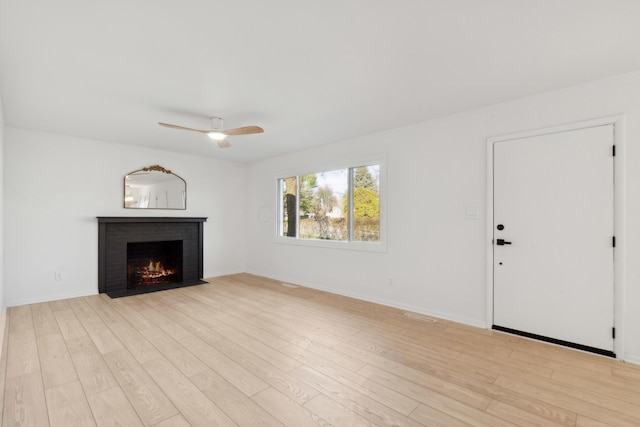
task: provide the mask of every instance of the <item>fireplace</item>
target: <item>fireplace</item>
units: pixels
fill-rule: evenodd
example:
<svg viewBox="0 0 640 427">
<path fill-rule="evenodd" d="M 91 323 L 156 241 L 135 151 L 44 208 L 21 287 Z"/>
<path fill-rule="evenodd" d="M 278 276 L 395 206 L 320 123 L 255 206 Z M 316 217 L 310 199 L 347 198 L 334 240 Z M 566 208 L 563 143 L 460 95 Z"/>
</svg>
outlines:
<svg viewBox="0 0 640 427">
<path fill-rule="evenodd" d="M 176 240 L 174 241 L 146 242 L 131 242 L 127 243 L 127 289 L 136 289 L 170 283 L 178 283 L 182 282 L 182 270 L 183 240 Z"/>
<path fill-rule="evenodd" d="M 204 283 L 201 279 L 203 275 L 203 223 L 207 218 L 141 217 L 98 217 L 99 229 L 99 242 L 98 283 L 99 291 L 113 297 L 117 297 Z"/>
</svg>

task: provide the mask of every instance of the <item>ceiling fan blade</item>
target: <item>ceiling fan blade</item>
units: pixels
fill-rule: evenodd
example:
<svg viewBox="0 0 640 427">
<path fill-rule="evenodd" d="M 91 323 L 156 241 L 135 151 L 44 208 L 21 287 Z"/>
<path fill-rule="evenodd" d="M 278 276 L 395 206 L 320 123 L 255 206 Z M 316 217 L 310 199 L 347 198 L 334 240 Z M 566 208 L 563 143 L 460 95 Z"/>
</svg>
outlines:
<svg viewBox="0 0 640 427">
<path fill-rule="evenodd" d="M 183 130 L 193 131 L 203 133 L 207 133 L 211 131 L 209 130 L 202 130 L 185 127 L 166 123 L 159 122 L 158 124 L 161 126 L 174 129 Z"/>
<path fill-rule="evenodd" d="M 231 144 L 227 141 L 223 139 L 218 141 L 217 142 L 220 148 L 227 148 L 231 147 Z"/>
<path fill-rule="evenodd" d="M 225 130 L 222 132 L 226 135 L 242 135 L 262 133 L 265 131 L 260 127 L 256 126 L 244 126 L 246 127 L 242 127 L 231 129 Z"/>
</svg>

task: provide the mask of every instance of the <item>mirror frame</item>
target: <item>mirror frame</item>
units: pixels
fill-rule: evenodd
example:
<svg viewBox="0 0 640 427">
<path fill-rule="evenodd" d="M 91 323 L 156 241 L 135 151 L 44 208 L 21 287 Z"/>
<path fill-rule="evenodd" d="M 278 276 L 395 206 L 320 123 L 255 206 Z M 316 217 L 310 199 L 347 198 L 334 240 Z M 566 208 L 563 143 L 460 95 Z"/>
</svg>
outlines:
<svg viewBox="0 0 640 427">
<path fill-rule="evenodd" d="M 187 206 L 187 183 L 183 178 L 169 170 L 159 165 L 154 165 L 142 168 L 128 173 L 124 176 L 123 181 L 123 209 L 136 209 L 169 210 L 186 210 Z M 145 207 L 147 208 L 139 207 L 130 207 L 126 206 L 127 178 L 129 176 L 140 172 L 160 172 L 168 175 L 172 175 L 180 180 L 184 183 L 184 207 L 178 208 L 171 208 Z"/>
</svg>

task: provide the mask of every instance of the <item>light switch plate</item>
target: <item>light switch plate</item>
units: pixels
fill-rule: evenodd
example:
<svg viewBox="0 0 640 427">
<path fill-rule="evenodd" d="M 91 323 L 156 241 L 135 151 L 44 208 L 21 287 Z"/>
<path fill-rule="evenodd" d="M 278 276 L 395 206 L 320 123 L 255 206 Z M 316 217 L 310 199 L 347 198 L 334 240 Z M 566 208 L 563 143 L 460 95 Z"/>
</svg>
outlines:
<svg viewBox="0 0 640 427">
<path fill-rule="evenodd" d="M 478 208 L 466 208 L 466 219 L 479 219 L 480 217 L 480 209 Z"/>
</svg>

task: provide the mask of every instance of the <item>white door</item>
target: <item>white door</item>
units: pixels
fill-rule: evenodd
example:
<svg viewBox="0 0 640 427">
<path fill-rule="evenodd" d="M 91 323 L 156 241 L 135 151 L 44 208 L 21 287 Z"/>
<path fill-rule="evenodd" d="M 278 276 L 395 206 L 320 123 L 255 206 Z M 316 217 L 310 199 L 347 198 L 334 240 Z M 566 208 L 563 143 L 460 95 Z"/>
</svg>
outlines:
<svg viewBox="0 0 640 427">
<path fill-rule="evenodd" d="M 613 125 L 601 126 L 497 142 L 493 144 L 494 156 L 494 328 L 506 330 L 605 353 L 613 354 L 614 286 L 613 240 L 614 232 L 614 196 Z"/>
</svg>

